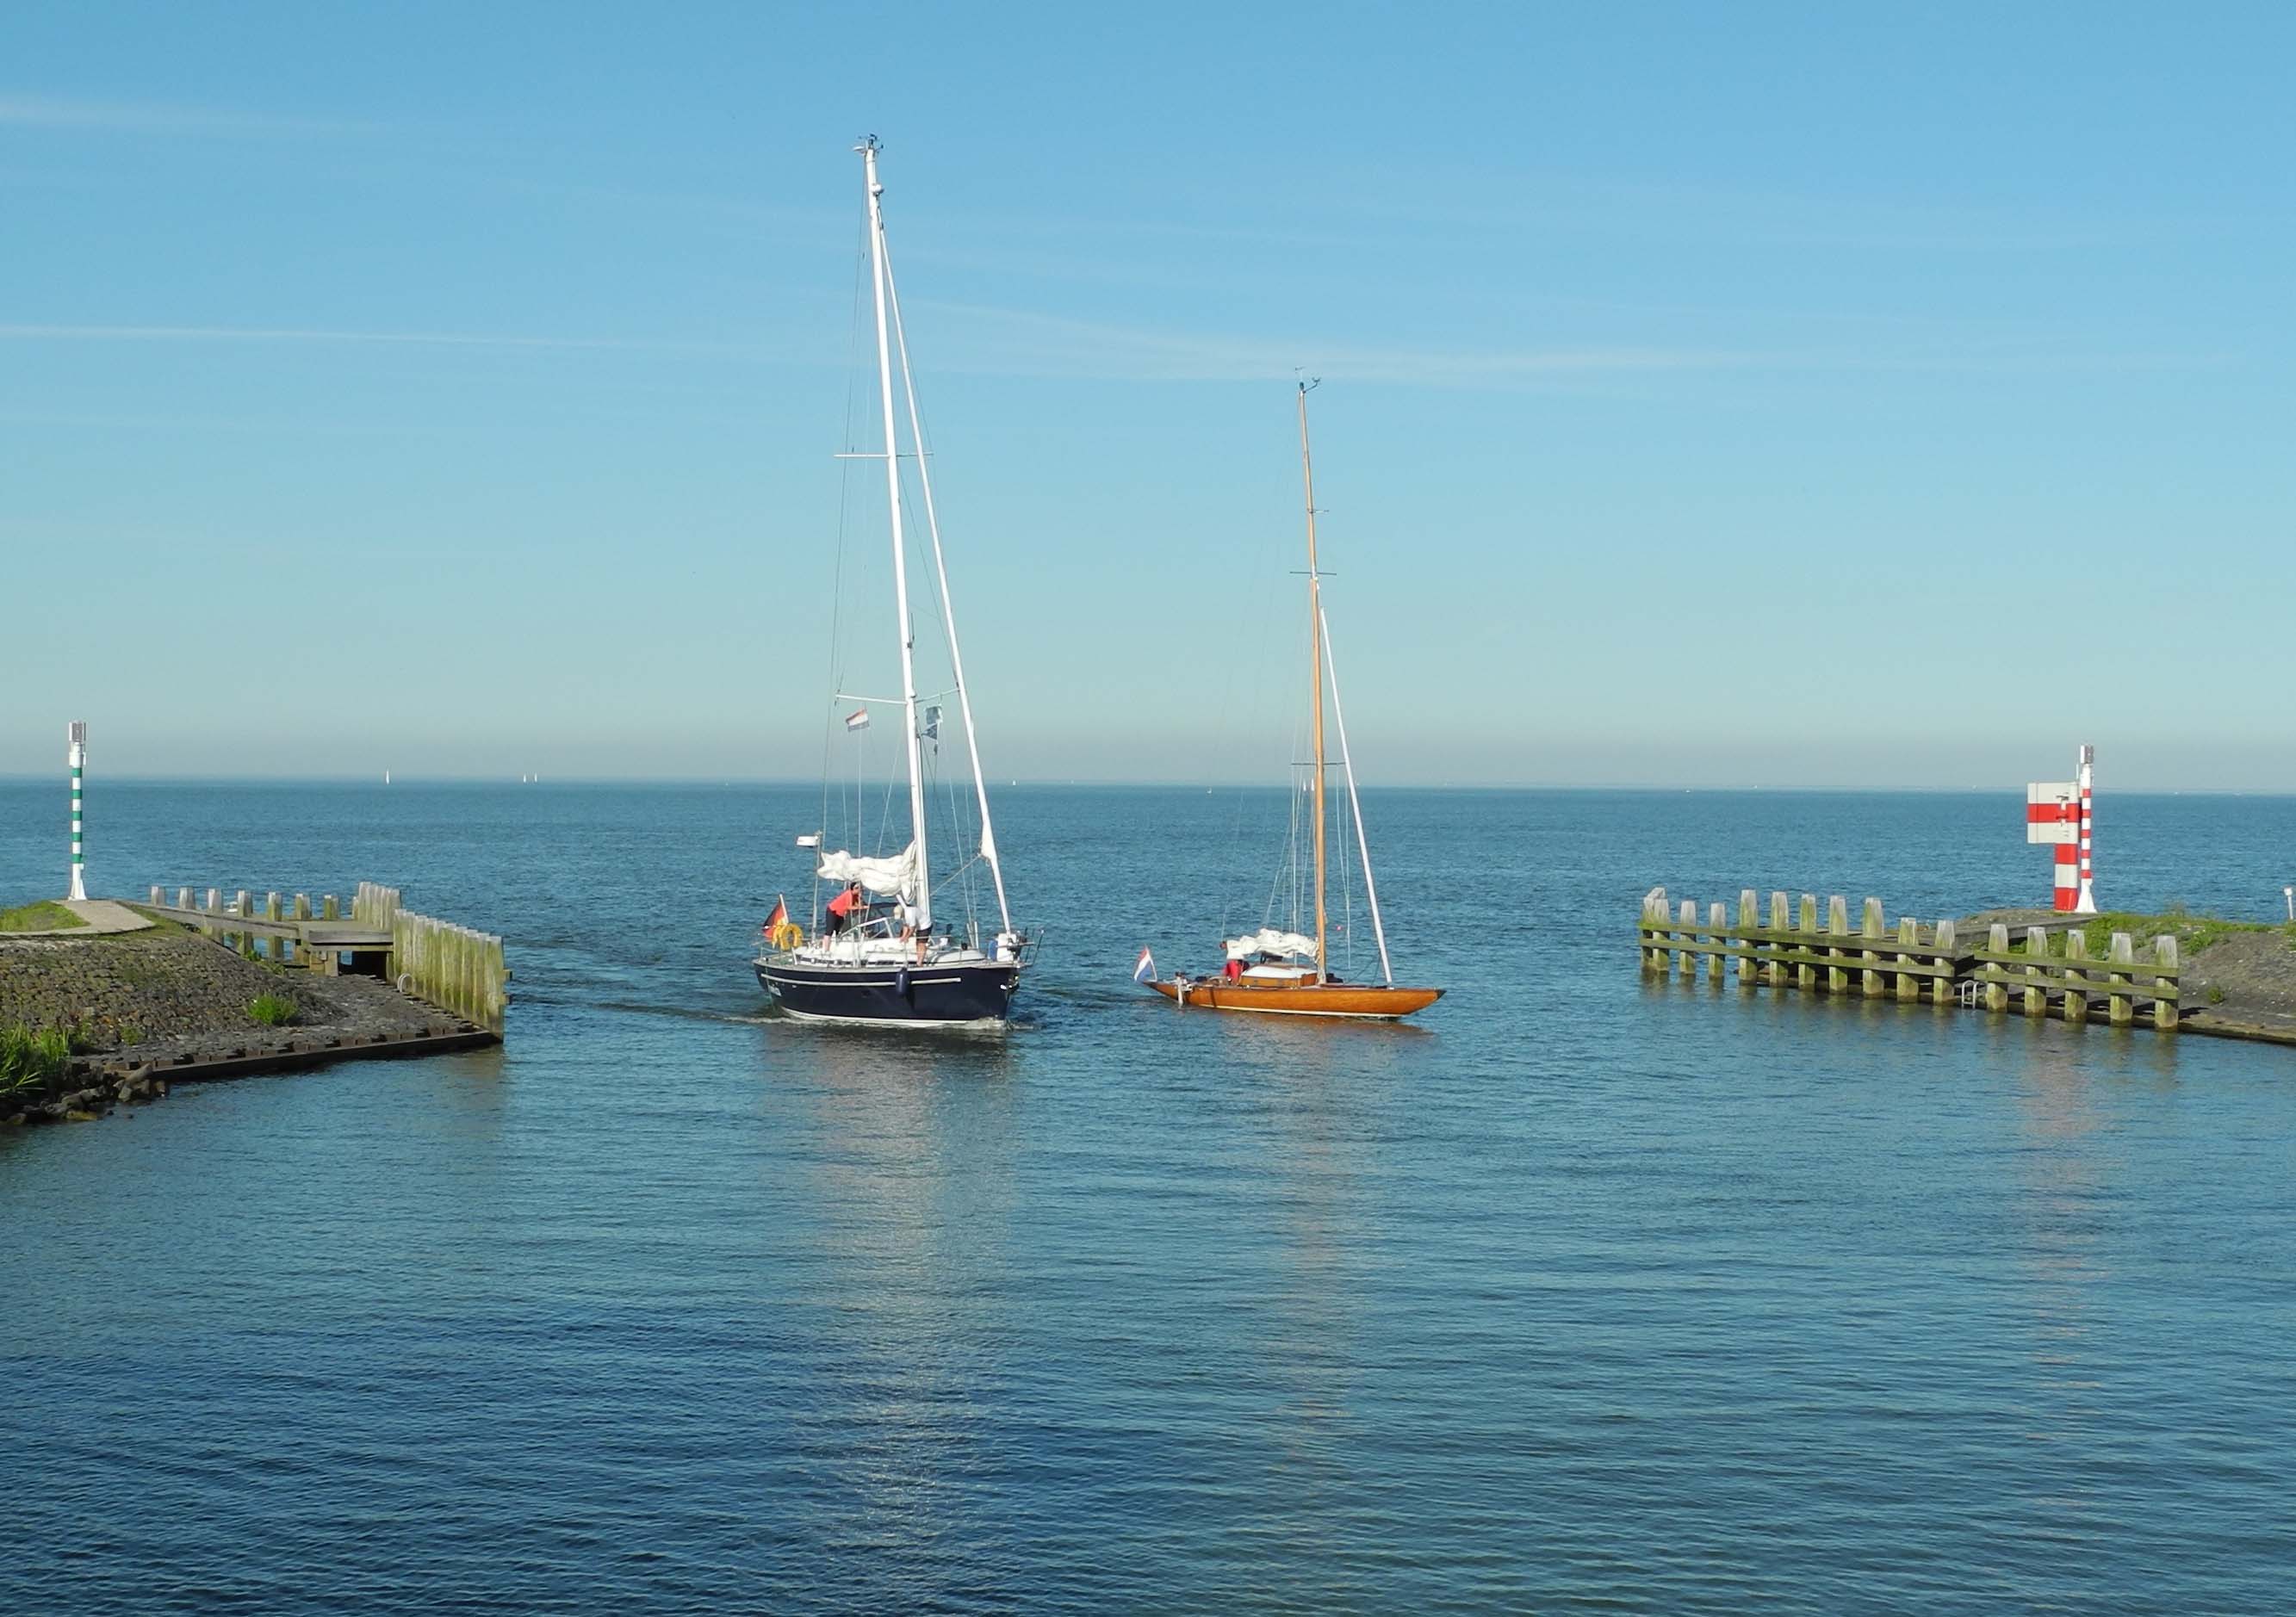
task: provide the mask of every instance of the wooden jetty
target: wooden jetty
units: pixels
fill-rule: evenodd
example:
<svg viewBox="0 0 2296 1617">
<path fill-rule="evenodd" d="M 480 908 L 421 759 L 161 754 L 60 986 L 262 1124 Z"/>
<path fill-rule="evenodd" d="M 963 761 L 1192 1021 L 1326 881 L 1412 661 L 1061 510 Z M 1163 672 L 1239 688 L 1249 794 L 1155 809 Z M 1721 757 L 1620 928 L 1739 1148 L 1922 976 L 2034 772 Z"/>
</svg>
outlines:
<svg viewBox="0 0 2296 1617">
<path fill-rule="evenodd" d="M 143 911 L 196 928 L 251 956 L 330 975 L 361 975 L 392 980 L 400 990 L 501 1035 L 509 999 L 503 938 L 403 909 L 398 888 L 362 882 L 346 915 L 337 894 L 324 894 L 316 906 L 308 894 L 257 895 L 242 888 L 227 900 L 219 888 L 196 889 L 177 886 L 171 904 L 163 887 L 152 886 Z"/>
<path fill-rule="evenodd" d="M 1637 934 L 1644 972 L 1695 981 L 1703 967 L 1708 983 L 1720 988 L 1731 974 L 1741 990 L 1769 987 L 2023 1014 L 2131 1025 L 2143 1009 L 2160 1031 L 2177 1031 L 2181 965 L 2175 938 L 2157 936 L 2142 960 L 2131 934 L 2114 932 L 2103 959 L 2090 957 L 2087 932 L 2079 925 L 2033 926 L 2014 938 L 2006 924 L 1992 923 L 1983 943 L 1963 938 L 1950 918 L 1928 925 L 1908 916 L 1890 926 L 1881 899 L 1866 897 L 1854 928 L 1844 896 L 1830 896 L 1821 917 L 1817 895 L 1771 892 L 1765 925 L 1754 889 L 1742 890 L 1735 911 L 1713 902 L 1702 918 L 1697 902 L 1684 898 L 1675 909 L 1661 886 L 1645 896 Z"/>
</svg>

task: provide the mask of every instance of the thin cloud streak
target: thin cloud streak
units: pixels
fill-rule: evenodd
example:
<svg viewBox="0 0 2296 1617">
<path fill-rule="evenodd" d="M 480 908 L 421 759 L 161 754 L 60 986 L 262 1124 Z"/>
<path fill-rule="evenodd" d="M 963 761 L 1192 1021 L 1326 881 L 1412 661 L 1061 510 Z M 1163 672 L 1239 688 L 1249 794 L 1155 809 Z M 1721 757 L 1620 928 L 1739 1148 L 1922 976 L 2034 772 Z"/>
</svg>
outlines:
<svg viewBox="0 0 2296 1617">
<path fill-rule="evenodd" d="M 1160 381 L 1289 380 L 1301 366 L 1354 380 L 1439 387 L 1487 387 L 1571 376 L 1718 369 L 1761 363 L 1759 355 L 1725 351 L 1626 347 L 1543 350 L 1452 350 L 1154 331 L 974 305 L 932 302 L 917 305 L 959 318 L 953 335 L 967 347 L 941 361 L 954 368 L 1086 380 Z"/>
<path fill-rule="evenodd" d="M 168 103 L 120 103 L 0 92 L 0 124 L 38 128 L 132 134 L 196 135 L 283 138 L 328 134 L 368 134 L 380 132 L 381 126 L 338 119 L 320 119 L 213 110 Z"/>
<path fill-rule="evenodd" d="M 537 335 L 444 332 L 399 332 L 329 329 L 143 325 L 0 324 L 0 340 L 298 343 L 375 345 L 508 349 L 661 352 L 723 355 L 754 351 L 729 345 L 636 339 Z"/>
<path fill-rule="evenodd" d="M 952 318 L 939 337 L 954 344 L 937 350 L 943 366 L 980 373 L 1112 381 L 1259 381 L 1291 379 L 1302 368 L 1336 378 L 1430 388 L 1505 389 L 1607 378 L 1711 373 L 1936 372 L 2016 374 L 2220 368 L 2235 358 L 2224 353 L 2089 352 L 1992 339 L 1915 343 L 1894 347 L 1775 349 L 1671 347 L 1624 344 L 1539 349 L 1463 349 L 1153 330 L 969 304 L 921 301 L 915 306 Z"/>
</svg>

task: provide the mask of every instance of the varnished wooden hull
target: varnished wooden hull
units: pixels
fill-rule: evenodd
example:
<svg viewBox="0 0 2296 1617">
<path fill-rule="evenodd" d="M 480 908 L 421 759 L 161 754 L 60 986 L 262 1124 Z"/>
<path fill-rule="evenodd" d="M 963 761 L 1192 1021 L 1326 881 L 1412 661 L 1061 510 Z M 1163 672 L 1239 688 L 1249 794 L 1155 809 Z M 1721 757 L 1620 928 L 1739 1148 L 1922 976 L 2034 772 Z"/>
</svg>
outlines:
<svg viewBox="0 0 2296 1617">
<path fill-rule="evenodd" d="M 1270 1014 L 1393 1020 L 1424 1009 L 1442 996 L 1442 989 L 1321 984 L 1265 986 L 1236 984 L 1223 979 L 1187 982 L 1184 1008 Z M 1172 981 L 1155 981 L 1148 984 L 1165 998 L 1178 1000 L 1181 987 Z"/>
</svg>

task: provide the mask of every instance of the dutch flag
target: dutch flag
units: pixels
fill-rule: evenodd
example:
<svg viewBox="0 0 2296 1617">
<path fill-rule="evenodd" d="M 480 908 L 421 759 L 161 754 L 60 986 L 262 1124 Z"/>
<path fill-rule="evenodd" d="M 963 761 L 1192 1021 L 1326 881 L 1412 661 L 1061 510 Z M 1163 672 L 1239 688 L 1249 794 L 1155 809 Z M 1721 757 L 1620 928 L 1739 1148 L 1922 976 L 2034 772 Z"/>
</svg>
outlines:
<svg viewBox="0 0 2296 1617">
<path fill-rule="evenodd" d="M 1157 975 L 1150 949 L 1144 947 L 1140 953 L 1133 976 L 1135 983 L 1151 983 Z"/>
</svg>

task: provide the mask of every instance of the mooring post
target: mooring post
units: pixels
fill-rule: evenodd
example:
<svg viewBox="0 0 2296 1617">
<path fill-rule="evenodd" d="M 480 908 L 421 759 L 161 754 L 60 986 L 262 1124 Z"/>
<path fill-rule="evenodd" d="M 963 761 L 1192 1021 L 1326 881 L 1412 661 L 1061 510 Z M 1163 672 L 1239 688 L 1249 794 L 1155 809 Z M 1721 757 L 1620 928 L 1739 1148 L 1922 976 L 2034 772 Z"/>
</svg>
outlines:
<svg viewBox="0 0 2296 1617">
<path fill-rule="evenodd" d="M 1944 972 L 1931 980 L 1931 999 L 1934 1005 L 1943 1007 L 1951 1002 L 1956 995 L 1957 965 L 1957 923 L 1950 919 L 1941 919 L 1937 924 L 1934 934 L 1934 946 Z"/>
<path fill-rule="evenodd" d="M 2171 980 L 2165 983 L 2155 983 L 2156 992 L 2165 987 L 2166 992 L 2155 999 L 2153 1006 L 2154 1026 L 2159 1031 L 2176 1031 L 2179 1025 L 2178 996 L 2181 991 L 2180 981 Z M 2155 965 L 2172 970 L 2178 969 L 2180 963 L 2178 945 L 2175 936 L 2163 935 L 2157 937 L 2155 943 Z"/>
<path fill-rule="evenodd" d="M 1678 943 L 1695 943 L 1698 912 L 1695 901 L 1686 898 L 1680 900 Z M 1685 982 L 1694 980 L 1698 958 L 1697 953 L 1688 948 L 1678 948 L 1676 951 L 1676 964 Z"/>
<path fill-rule="evenodd" d="M 330 921 L 340 919 L 340 912 L 338 896 L 332 894 L 324 895 L 322 905 L 322 919 Z"/>
<path fill-rule="evenodd" d="M 1918 1001 L 1921 978 L 1909 968 L 1915 964 L 1911 951 L 1919 947 L 1919 923 L 1915 918 L 1906 917 L 1899 919 L 1897 936 L 1899 948 L 1897 960 L 1899 968 L 1896 984 L 1897 997 L 1900 1002 Z"/>
<path fill-rule="evenodd" d="M 2049 936 L 2047 931 L 2038 926 L 2027 928 L 2025 976 L 2026 984 L 2023 994 L 2023 1009 L 2025 1016 L 2036 1017 L 2046 1017 L 2047 1009 L 2045 971 L 2049 951 Z"/>
<path fill-rule="evenodd" d="M 1817 947 L 1816 940 L 1819 933 L 1817 902 L 1815 894 L 1805 893 L 1800 896 L 1798 951 L 1807 956 L 1815 952 Z M 1818 984 L 1816 967 L 1807 959 L 1797 967 L 1796 980 L 1801 990 L 1814 992 Z"/>
<path fill-rule="evenodd" d="M 1825 951 L 1829 962 L 1826 985 L 1829 992 L 1839 993 L 1848 991 L 1849 975 L 1841 963 L 1848 958 L 1848 951 L 1839 946 L 1838 943 Z M 1827 931 L 1836 941 L 1845 937 L 1849 934 L 1846 900 L 1841 895 L 1832 895 L 1827 902 Z"/>
<path fill-rule="evenodd" d="M 189 886 L 177 886 L 174 908 L 187 911 L 193 909 L 193 892 Z"/>
<path fill-rule="evenodd" d="M 1868 896 L 1864 902 L 1860 936 L 1868 941 L 1880 941 L 1885 937 L 1885 921 L 1882 903 L 1877 897 Z M 1884 992 L 1884 985 L 1880 969 L 1880 954 L 1869 946 L 1862 951 L 1862 992 L 1866 997 L 1881 997 Z"/>
<path fill-rule="evenodd" d="M 276 891 L 267 892 L 265 902 L 265 916 L 268 920 L 276 921 L 282 919 L 282 894 Z"/>
<path fill-rule="evenodd" d="M 1986 974 L 1984 995 L 1985 1008 L 1991 1012 L 2005 1012 L 2008 1006 L 2008 992 L 2005 983 L 2001 980 L 2006 970 L 2006 966 L 1997 960 L 1987 962 L 1983 968 Z M 1993 956 L 2006 957 L 2009 952 L 2008 929 L 2005 923 L 1996 922 L 1989 927 L 1987 951 Z"/>
<path fill-rule="evenodd" d="M 1786 935 L 1792 932 L 1789 899 L 1784 892 L 1773 890 L 1769 898 L 1769 930 L 1772 934 L 1772 954 L 1764 971 L 1764 980 L 1775 988 L 1784 988 L 1792 978 L 1789 969 L 1781 958 L 1785 949 L 1791 947 L 1791 939 Z"/>
<path fill-rule="evenodd" d="M 149 903 L 154 907 L 164 907 L 163 887 L 154 883 L 149 889 Z"/>
<path fill-rule="evenodd" d="M 1718 989 L 1722 986 L 1728 962 L 1727 913 L 1725 904 L 1718 901 L 1710 903 L 1709 912 L 1709 926 L 1716 952 L 1708 957 L 1708 979 L 1710 986 Z"/>
<path fill-rule="evenodd" d="M 293 918 L 299 921 L 307 921 L 314 918 L 310 896 L 306 893 L 297 893 L 293 899 Z"/>
<path fill-rule="evenodd" d="M 209 914 L 220 914 L 222 911 L 222 900 L 220 891 L 213 886 L 206 890 L 204 909 Z"/>
<path fill-rule="evenodd" d="M 1737 957 L 1736 981 L 1742 990 L 1756 987 L 1759 979 L 1759 946 L 1751 935 L 1759 929 L 1759 913 L 1758 898 L 1754 889 L 1742 889 L 1739 904 L 1739 927 L 1742 935 L 1740 941 L 1745 951 Z"/>
<path fill-rule="evenodd" d="M 2085 1025 L 2087 1019 L 2088 1007 L 2087 965 L 2088 952 L 2087 933 L 2078 927 L 2067 931 L 2065 937 L 2067 983 L 2062 1006 L 2063 1019 L 2069 1022 Z"/>
<path fill-rule="evenodd" d="M 2126 932 L 2116 932 L 2112 935 L 2109 948 L 2109 962 L 2112 968 L 2107 974 L 2107 1000 L 2108 1023 L 2113 1025 L 2129 1025 L 2134 1020 L 2133 978 L 2128 970 L 2135 963 L 2132 935 Z"/>
<path fill-rule="evenodd" d="M 1665 900 L 1664 887 L 1659 886 L 1649 890 L 1642 902 L 1641 914 L 1643 968 L 1646 973 L 1662 971 L 1665 968 L 1665 955 L 1658 946 L 1660 941 L 1649 929 L 1661 924 Z"/>
</svg>

